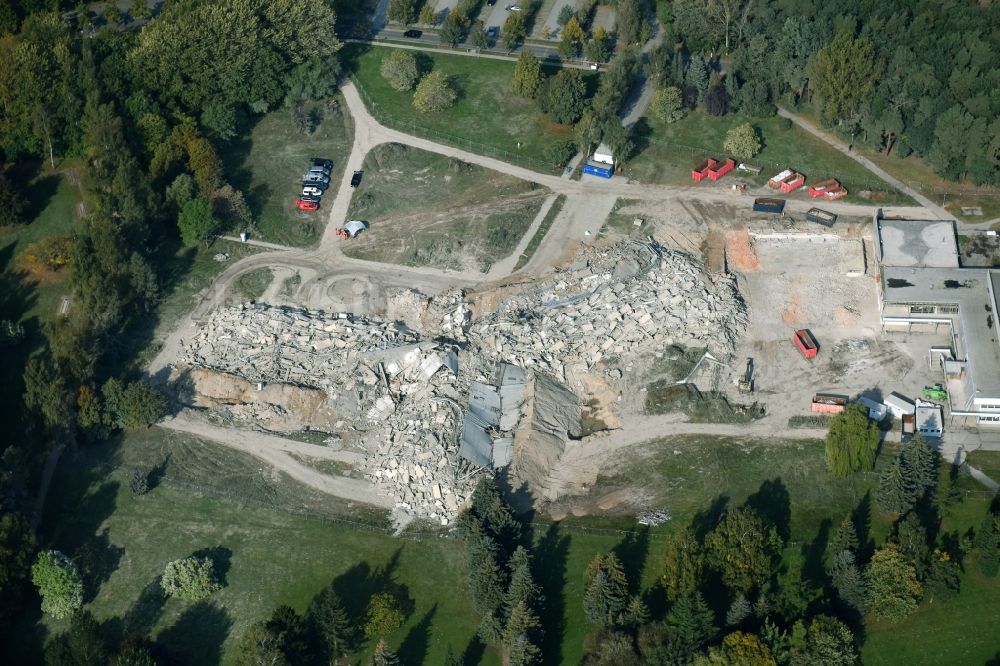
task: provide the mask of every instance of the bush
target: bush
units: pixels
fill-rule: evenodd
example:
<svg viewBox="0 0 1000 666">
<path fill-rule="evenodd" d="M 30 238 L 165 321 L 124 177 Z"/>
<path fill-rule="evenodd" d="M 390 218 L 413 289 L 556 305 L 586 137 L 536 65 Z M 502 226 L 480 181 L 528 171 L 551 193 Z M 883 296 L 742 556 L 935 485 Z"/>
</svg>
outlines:
<svg viewBox="0 0 1000 666">
<path fill-rule="evenodd" d="M 576 153 L 576 144 L 571 139 L 548 145 L 543 152 L 546 160 L 550 161 L 553 165 L 561 167 L 565 165 Z"/>
<path fill-rule="evenodd" d="M 374 595 L 369 602 L 365 615 L 364 632 L 367 637 L 371 638 L 387 635 L 401 626 L 405 619 L 405 615 L 397 598 L 389 593 L 379 593 Z"/>
<path fill-rule="evenodd" d="M 57 619 L 68 618 L 83 606 L 83 583 L 79 570 L 75 563 L 60 551 L 50 550 L 40 553 L 32 569 L 32 580 L 42 598 L 41 608 L 43 612 Z"/>
<path fill-rule="evenodd" d="M 582 114 L 586 100 L 586 85 L 579 71 L 574 69 L 561 69 L 557 74 L 547 80 L 543 86 L 539 98 L 539 104 L 542 111 L 547 114 L 557 123 L 568 124 L 576 122 Z"/>
<path fill-rule="evenodd" d="M 753 126 L 748 123 L 744 123 L 729 130 L 725 138 L 724 147 L 726 151 L 735 156 L 742 159 L 749 159 L 756 155 L 761 149 L 761 141 L 757 131 Z"/>
<path fill-rule="evenodd" d="M 168 596 L 173 596 L 187 600 L 196 601 L 206 598 L 223 587 L 217 578 L 213 561 L 209 558 L 189 557 L 167 563 L 161 579 L 161 587 Z"/>
<path fill-rule="evenodd" d="M 138 496 L 145 495 L 149 490 L 149 475 L 147 471 L 135 470 L 131 474 L 129 480 L 129 488 L 133 495 Z"/>
<path fill-rule="evenodd" d="M 110 426 L 119 428 L 134 429 L 150 427 L 166 415 L 168 406 L 165 396 L 155 388 L 143 382 L 133 382 L 124 387 L 117 379 L 109 379 L 102 388 L 105 405 Z"/>
</svg>

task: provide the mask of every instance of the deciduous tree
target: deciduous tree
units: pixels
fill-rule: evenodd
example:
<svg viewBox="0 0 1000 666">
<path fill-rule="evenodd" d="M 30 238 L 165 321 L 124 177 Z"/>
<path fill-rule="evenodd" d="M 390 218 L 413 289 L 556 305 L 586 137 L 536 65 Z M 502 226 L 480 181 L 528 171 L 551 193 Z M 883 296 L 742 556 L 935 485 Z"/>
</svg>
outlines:
<svg viewBox="0 0 1000 666">
<path fill-rule="evenodd" d="M 705 538 L 706 563 L 721 574 L 724 583 L 732 590 L 747 592 L 763 584 L 772 573 L 773 567 L 781 549 L 781 541 L 773 527 L 768 527 L 750 507 L 742 507 L 728 511 L 718 525 Z"/>
<path fill-rule="evenodd" d="M 683 106 L 683 97 L 680 89 L 672 86 L 657 90 L 653 95 L 651 99 L 650 109 L 654 116 L 659 120 L 666 123 L 672 123 L 684 117 L 686 112 Z"/>
<path fill-rule="evenodd" d="M 505 48 L 509 51 L 511 51 L 523 42 L 526 35 L 526 29 L 521 12 L 511 12 L 503 24 L 501 31 L 501 40 Z"/>
<path fill-rule="evenodd" d="M 570 58 L 575 57 L 579 54 L 584 42 L 586 39 L 586 33 L 580 25 L 575 16 L 570 18 L 562 30 L 560 37 L 560 41 L 558 51 L 563 57 Z"/>
<path fill-rule="evenodd" d="M 681 596 L 693 593 L 701 582 L 704 565 L 704 551 L 693 530 L 690 526 L 686 526 L 673 534 L 667 544 L 664 555 L 664 565 L 661 580 L 668 599 L 675 602 Z"/>
<path fill-rule="evenodd" d="M 42 599 L 41 607 L 43 612 L 57 619 L 67 618 L 80 609 L 83 603 L 83 587 L 82 578 L 76 564 L 60 551 L 48 550 L 39 554 L 32 568 L 32 580 Z"/>
<path fill-rule="evenodd" d="M 833 417 L 825 440 L 827 465 L 832 474 L 839 477 L 844 477 L 854 472 L 872 469 L 879 440 L 879 432 L 877 426 L 868 417 L 867 407 L 856 403 Z M 731 151 L 739 157 L 749 158 L 753 156 Z M 759 140 L 757 144 L 759 151 Z"/>
<path fill-rule="evenodd" d="M 161 587 L 167 595 L 190 601 L 206 599 L 222 587 L 215 569 L 214 561 L 207 557 L 196 557 L 193 556 L 172 561 L 167 564 L 161 577 Z"/>
<path fill-rule="evenodd" d="M 580 117 L 586 101 L 586 85 L 579 71 L 574 69 L 561 69 L 558 73 L 548 79 L 543 86 L 539 97 L 539 101 L 542 111 L 550 116 L 556 123 L 570 124 L 576 122 Z"/>
<path fill-rule="evenodd" d="M 34 535 L 25 519 L 19 513 L 5 512 L 0 517 L 0 620 L 4 619 L 15 606 L 28 580 L 36 546 Z"/>
<path fill-rule="evenodd" d="M 789 663 L 799 666 L 853 666 L 859 661 L 853 634 L 848 627 L 838 620 L 825 615 L 819 615 L 812 619 L 807 626 L 801 619 L 795 625 L 789 653 Z"/>
<path fill-rule="evenodd" d="M 392 593 L 382 592 L 372 596 L 368 603 L 363 629 L 366 636 L 370 638 L 387 635 L 399 628 L 405 620 L 405 614 L 398 599 Z"/>
<path fill-rule="evenodd" d="M 408 25 L 413 23 L 416 19 L 415 0 L 390 0 L 388 11 L 388 16 L 389 20 Z"/>
<path fill-rule="evenodd" d="M 457 99 L 457 94 L 451 87 L 448 76 L 440 70 L 435 70 L 423 78 L 417 86 L 413 96 L 413 105 L 420 113 L 428 113 L 439 112 L 451 107 Z"/>
<path fill-rule="evenodd" d="M 896 544 L 889 543 L 875 552 L 865 572 L 868 607 L 879 617 L 891 620 L 901 620 L 915 610 L 922 594 L 922 587 L 917 579 L 914 566 L 908 562 Z"/>
<path fill-rule="evenodd" d="M 181 238 L 185 245 L 192 246 L 202 242 L 207 242 L 216 232 L 219 226 L 219 221 L 215 218 L 211 203 L 205 198 L 199 197 L 188 202 L 181 210 L 178 216 L 178 228 L 180 232 Z"/>
<path fill-rule="evenodd" d="M 542 84 L 542 76 L 540 63 L 536 55 L 528 51 L 523 51 L 519 56 L 515 66 L 512 82 L 512 89 L 515 94 L 521 97 L 533 99 L 537 96 L 539 89 Z"/>
<path fill-rule="evenodd" d="M 419 77 L 419 69 L 415 56 L 407 50 L 394 49 L 382 60 L 380 71 L 382 76 L 393 89 L 401 92 L 411 90 Z"/>
<path fill-rule="evenodd" d="M 873 90 L 881 70 L 881 63 L 876 59 L 874 45 L 869 39 L 855 39 L 846 31 L 837 34 L 829 44 L 818 51 L 809 63 L 808 68 L 812 86 L 821 99 L 820 110 L 824 119 L 831 122 L 843 121 L 856 112 L 860 104 Z"/>
<path fill-rule="evenodd" d="M 16 188 L 13 182 L 0 171 L 0 226 L 14 225 L 23 223 L 28 220 L 24 215 L 27 203 L 18 188 Z"/>
<path fill-rule="evenodd" d="M 74 666 L 101 666 L 108 663 L 109 657 L 107 647 L 100 631 L 100 626 L 89 611 L 81 611 L 73 614 L 68 630 L 58 634 L 45 646 L 45 660 L 47 664 Z"/>
</svg>

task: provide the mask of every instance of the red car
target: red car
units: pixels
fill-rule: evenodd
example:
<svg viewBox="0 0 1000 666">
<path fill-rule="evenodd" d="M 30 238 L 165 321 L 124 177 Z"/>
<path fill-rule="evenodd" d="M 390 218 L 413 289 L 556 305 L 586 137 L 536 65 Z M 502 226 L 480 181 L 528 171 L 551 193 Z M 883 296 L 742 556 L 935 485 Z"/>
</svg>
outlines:
<svg viewBox="0 0 1000 666">
<path fill-rule="evenodd" d="M 319 203 L 317 202 L 300 199 L 296 199 L 294 203 L 299 210 L 306 211 L 316 211 L 319 207 Z"/>
</svg>

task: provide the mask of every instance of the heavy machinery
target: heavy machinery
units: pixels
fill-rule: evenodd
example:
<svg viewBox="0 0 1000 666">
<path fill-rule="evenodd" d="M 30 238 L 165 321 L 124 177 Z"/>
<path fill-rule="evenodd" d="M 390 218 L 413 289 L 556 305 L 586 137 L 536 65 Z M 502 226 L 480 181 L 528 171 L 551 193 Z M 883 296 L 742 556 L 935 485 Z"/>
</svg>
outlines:
<svg viewBox="0 0 1000 666">
<path fill-rule="evenodd" d="M 941 383 L 937 383 L 932 386 L 925 386 L 923 389 L 923 397 L 930 400 L 946 400 L 948 396 L 947 388 L 946 390 Z"/>
<path fill-rule="evenodd" d="M 753 378 L 754 368 L 754 363 L 753 358 L 748 357 L 746 363 L 746 368 L 744 374 L 738 379 L 738 390 L 742 393 L 752 393 L 754 389 L 754 382 Z"/>
</svg>

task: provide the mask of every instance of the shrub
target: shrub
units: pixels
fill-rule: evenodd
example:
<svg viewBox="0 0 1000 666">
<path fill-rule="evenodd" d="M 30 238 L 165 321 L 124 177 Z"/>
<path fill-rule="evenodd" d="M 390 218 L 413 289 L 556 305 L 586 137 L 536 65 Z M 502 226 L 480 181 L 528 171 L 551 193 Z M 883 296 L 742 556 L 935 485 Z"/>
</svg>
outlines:
<svg viewBox="0 0 1000 666">
<path fill-rule="evenodd" d="M 452 106 L 457 98 L 457 94 L 451 87 L 447 75 L 439 70 L 435 70 L 423 78 L 417 86 L 413 96 L 413 105 L 421 113 L 439 112 Z"/>
<path fill-rule="evenodd" d="M 161 587 L 168 596 L 175 596 L 182 599 L 195 601 L 206 598 L 223 587 L 217 578 L 213 561 L 208 557 L 201 558 L 192 556 L 170 562 L 166 565 L 161 580 Z"/>
<path fill-rule="evenodd" d="M 557 166 L 564 166 L 576 153 L 576 145 L 574 141 L 570 140 L 565 140 L 547 146 L 543 152 L 545 159 Z"/>
<path fill-rule="evenodd" d="M 145 494 L 149 491 L 149 475 L 147 471 L 135 470 L 131 474 L 129 480 L 129 487 L 134 496 L 141 496 Z"/>
<path fill-rule="evenodd" d="M 387 635 L 401 626 L 405 619 L 405 615 L 397 598 L 392 594 L 383 592 L 374 595 L 369 602 L 365 615 L 364 630 L 365 635 L 370 638 Z"/>
<path fill-rule="evenodd" d="M 380 73 L 393 89 L 402 92 L 411 90 L 419 77 L 419 70 L 415 56 L 406 51 L 395 49 L 382 61 Z"/>
<path fill-rule="evenodd" d="M 41 608 L 43 612 L 57 619 L 69 617 L 83 606 L 83 583 L 79 570 L 75 563 L 60 551 L 50 550 L 40 553 L 32 569 L 32 580 L 42 598 Z"/>
<path fill-rule="evenodd" d="M 735 156 L 744 159 L 749 159 L 756 155 L 761 149 L 761 141 L 756 129 L 748 123 L 744 123 L 733 128 L 728 131 L 725 139 L 724 146 L 725 150 Z"/>
</svg>

